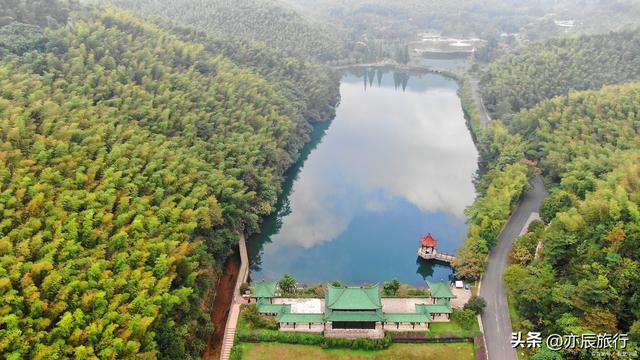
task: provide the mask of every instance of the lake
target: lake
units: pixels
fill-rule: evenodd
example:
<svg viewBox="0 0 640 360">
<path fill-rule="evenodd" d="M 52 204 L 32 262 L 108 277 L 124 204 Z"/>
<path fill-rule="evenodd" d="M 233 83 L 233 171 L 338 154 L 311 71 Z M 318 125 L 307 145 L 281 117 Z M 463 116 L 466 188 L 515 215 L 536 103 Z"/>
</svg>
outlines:
<svg viewBox="0 0 640 360">
<path fill-rule="evenodd" d="M 452 270 L 444 264 L 423 261 L 416 256 L 419 238 L 429 232 L 439 241 L 438 250 L 453 254 L 468 232 L 464 208 L 472 203 L 476 195 L 472 180 L 477 169 L 478 154 L 466 125 L 455 81 L 437 74 L 413 75 L 385 70 L 363 70 L 358 73 L 346 73 L 341 80 L 341 101 L 334 120 L 315 127 L 311 142 L 305 148 L 299 162 L 291 169 L 275 213 L 264 220 L 261 233 L 248 240 L 252 280 L 276 280 L 286 273 L 294 275 L 299 282 L 309 284 L 326 282 L 338 279 L 348 284 L 379 283 L 394 278 L 406 283 L 422 286 L 425 279 L 444 280 L 452 278 Z"/>
</svg>

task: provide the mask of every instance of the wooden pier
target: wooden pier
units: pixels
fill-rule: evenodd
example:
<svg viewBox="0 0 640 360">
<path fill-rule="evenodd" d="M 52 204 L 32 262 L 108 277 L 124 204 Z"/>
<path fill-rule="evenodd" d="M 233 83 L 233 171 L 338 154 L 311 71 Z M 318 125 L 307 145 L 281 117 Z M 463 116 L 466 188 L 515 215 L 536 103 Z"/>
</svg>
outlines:
<svg viewBox="0 0 640 360">
<path fill-rule="evenodd" d="M 422 258 L 426 260 L 429 260 L 434 259 L 440 261 L 446 262 L 450 264 L 455 261 L 456 257 L 447 253 L 435 252 L 428 253 L 425 248 L 420 247 L 417 252 L 417 255 Z"/>
<path fill-rule="evenodd" d="M 430 233 L 420 239 L 420 246 L 417 251 L 417 255 L 422 258 L 426 260 L 436 260 L 444 262 L 451 264 L 456 260 L 456 257 L 446 253 L 436 251 L 437 241 Z"/>
</svg>

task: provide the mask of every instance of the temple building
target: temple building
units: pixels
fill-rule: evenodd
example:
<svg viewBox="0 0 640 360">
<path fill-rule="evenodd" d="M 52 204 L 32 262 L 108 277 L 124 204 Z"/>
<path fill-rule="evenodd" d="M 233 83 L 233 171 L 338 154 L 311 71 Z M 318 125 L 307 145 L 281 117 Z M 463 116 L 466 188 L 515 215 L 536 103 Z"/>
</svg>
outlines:
<svg viewBox="0 0 640 360">
<path fill-rule="evenodd" d="M 430 292 L 430 296 L 433 300 L 434 304 L 441 300 L 446 300 L 446 302 L 450 302 L 454 297 L 452 289 L 450 285 L 444 282 L 434 282 L 426 281 L 427 287 Z"/>
<path fill-rule="evenodd" d="M 428 331 L 430 322 L 449 321 L 452 312 L 451 301 L 454 296 L 448 283 L 427 283 L 432 296 L 424 297 L 397 297 L 381 298 L 379 285 L 354 287 L 327 285 L 324 299 L 320 298 L 281 298 L 276 296 L 277 288 L 270 283 L 258 283 L 251 297 L 255 300 L 261 314 L 275 317 L 280 331 L 320 332 L 329 337 L 356 338 L 360 337 L 377 338 L 383 337 L 385 331 Z"/>
<path fill-rule="evenodd" d="M 277 295 L 278 286 L 277 282 L 267 282 L 261 281 L 263 282 L 256 283 L 255 288 L 251 295 L 251 298 L 255 298 L 256 302 L 261 300 L 264 302 L 272 303 L 272 299 Z"/>
<path fill-rule="evenodd" d="M 338 329 L 375 329 L 376 324 L 384 320 L 378 286 L 368 287 L 335 287 L 328 284 L 325 300 L 325 320 L 329 322 L 331 328 Z"/>
</svg>

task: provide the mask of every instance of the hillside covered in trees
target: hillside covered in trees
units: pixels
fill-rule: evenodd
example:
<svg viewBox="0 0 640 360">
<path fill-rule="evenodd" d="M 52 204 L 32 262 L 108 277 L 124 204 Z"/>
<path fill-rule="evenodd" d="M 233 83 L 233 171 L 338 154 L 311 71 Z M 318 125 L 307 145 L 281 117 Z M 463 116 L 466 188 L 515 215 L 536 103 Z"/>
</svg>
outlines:
<svg viewBox="0 0 640 360">
<path fill-rule="evenodd" d="M 258 41 L 292 56 L 300 58 L 310 58 L 322 62 L 343 60 L 347 55 L 342 35 L 335 27 L 328 24 L 311 20 L 276 2 L 263 0 L 120 0 L 106 0 L 110 3 L 147 14 L 158 16 L 221 35 L 228 39 Z"/>
<path fill-rule="evenodd" d="M 524 136 L 527 156 L 538 162 L 552 188 L 541 210 L 542 219 L 549 225 L 545 228 L 534 225 L 534 230 L 517 240 L 511 255 L 512 264 L 505 273 L 506 284 L 514 294 L 518 310 L 523 317 L 519 326 L 526 331 L 536 329 L 549 333 L 579 333 L 588 332 L 629 333 L 632 340 L 640 342 L 640 255 L 638 251 L 640 236 L 640 167 L 640 84 L 635 83 L 586 92 L 573 92 L 568 95 L 545 101 L 530 110 L 515 115 L 513 129 Z M 543 248 L 536 258 L 536 248 L 539 241 Z"/>
<path fill-rule="evenodd" d="M 5 0 L 0 8 L 0 144 L 0 210 L 0 352 L 10 358 L 92 357 L 121 358 L 141 356 L 171 359 L 199 357 L 211 328 L 207 298 L 227 256 L 237 244 L 237 231 L 256 231 L 260 217 L 270 213 L 278 195 L 283 173 L 295 160 L 311 129 L 306 116 L 319 120 L 330 115 L 337 87 L 316 99 L 311 88 L 337 83 L 330 75 L 311 80 L 318 69 L 292 59 L 269 62 L 269 56 L 249 65 L 253 51 L 277 58 L 270 50 L 256 47 L 199 42 L 204 35 L 185 28 L 177 34 L 116 9 L 84 9 L 69 13 L 67 3 Z M 293 79 L 284 85 L 274 83 L 284 77 Z"/>
<path fill-rule="evenodd" d="M 492 63 L 484 83 L 485 99 L 500 118 L 490 128 L 477 130 L 486 171 L 477 182 L 480 196 L 468 210 L 471 226 L 469 236 L 459 251 L 457 274 L 467 277 L 478 277 L 485 268 L 486 256 L 495 242 L 496 237 L 525 188 L 526 180 L 513 174 L 515 166 L 527 165 L 531 171 L 541 171 L 550 192 L 540 211 L 543 222 L 534 222 L 526 235 L 516 239 L 504 277 L 521 319 L 514 325 L 517 331 L 541 331 L 545 334 L 594 333 L 628 333 L 636 345 L 640 340 L 640 278 L 639 235 L 640 175 L 637 164 L 640 157 L 640 88 L 640 80 L 639 30 L 602 35 L 571 37 L 531 45 Z M 589 357 L 574 349 L 563 352 L 571 358 Z"/>
<path fill-rule="evenodd" d="M 541 101 L 556 96 L 565 95 L 571 90 L 581 90 L 598 89 L 604 85 L 640 80 L 640 29 L 633 31 L 585 36 L 561 38 L 542 43 L 533 44 L 513 53 L 504 56 L 491 65 L 484 79 L 484 100 L 489 110 L 494 112 L 500 117 L 535 105 Z"/>
<path fill-rule="evenodd" d="M 458 1 L 436 0 L 427 1 L 417 0 L 279 0 L 294 6 L 298 11 L 312 14 L 317 17 L 323 17 L 332 22 L 339 22 L 359 36 L 365 34 L 370 37 L 382 39 L 399 38 L 412 38 L 420 32 L 433 31 L 449 36 L 475 36 L 492 41 L 499 38 L 502 33 L 513 34 L 517 33 L 521 38 L 534 41 L 566 35 L 567 28 L 556 25 L 555 20 L 572 20 L 574 26 L 568 30 L 574 33 L 604 33 L 637 27 L 640 14 L 640 3 L 636 0 L 596 1 L 570 0 L 540 0 L 530 1 L 508 0 L 478 0 Z"/>
</svg>

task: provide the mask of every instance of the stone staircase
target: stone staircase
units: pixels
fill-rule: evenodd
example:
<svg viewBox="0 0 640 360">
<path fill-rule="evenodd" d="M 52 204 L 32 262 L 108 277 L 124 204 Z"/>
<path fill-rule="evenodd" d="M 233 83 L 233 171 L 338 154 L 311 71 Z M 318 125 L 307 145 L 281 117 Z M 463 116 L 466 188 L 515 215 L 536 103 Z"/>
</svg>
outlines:
<svg viewBox="0 0 640 360">
<path fill-rule="evenodd" d="M 232 307 L 228 316 L 228 325 L 225 329 L 221 351 L 220 360 L 228 360 L 232 349 L 236 332 L 236 323 L 239 314 L 240 304 L 234 303 Z"/>
<path fill-rule="evenodd" d="M 240 291 L 240 286 L 242 283 L 247 281 L 248 275 L 248 259 L 244 234 L 240 234 L 240 240 L 239 244 L 241 261 L 240 271 L 235 285 L 233 302 L 227 318 L 220 355 L 220 360 L 229 360 L 235 337 L 237 323 L 240 312 L 240 304 L 244 302 L 241 296 L 239 295 Z"/>
</svg>

